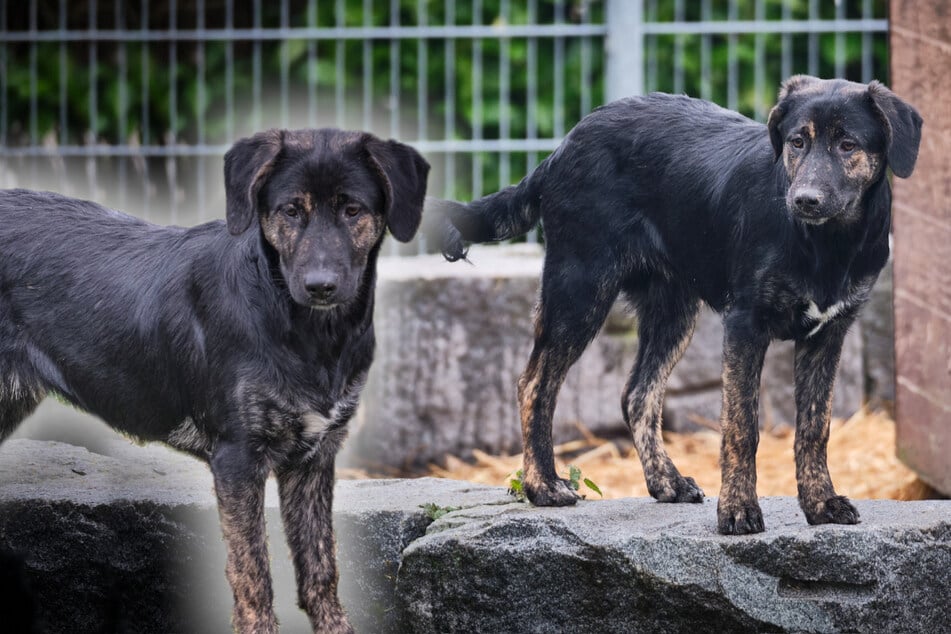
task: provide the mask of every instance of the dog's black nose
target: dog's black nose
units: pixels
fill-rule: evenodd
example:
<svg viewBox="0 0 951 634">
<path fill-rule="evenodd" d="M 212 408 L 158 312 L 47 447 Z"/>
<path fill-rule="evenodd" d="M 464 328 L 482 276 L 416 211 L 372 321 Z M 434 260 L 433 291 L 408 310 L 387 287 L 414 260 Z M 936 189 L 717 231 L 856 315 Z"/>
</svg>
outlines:
<svg viewBox="0 0 951 634">
<path fill-rule="evenodd" d="M 800 210 L 810 212 L 815 211 L 821 204 L 823 200 L 823 196 L 818 190 L 810 189 L 805 189 L 796 193 L 794 200 L 795 204 Z"/>
<path fill-rule="evenodd" d="M 337 289 L 337 281 L 335 276 L 324 273 L 313 273 L 306 276 L 305 281 L 305 288 L 310 295 L 315 299 L 320 300 L 325 300 L 331 297 Z"/>
</svg>

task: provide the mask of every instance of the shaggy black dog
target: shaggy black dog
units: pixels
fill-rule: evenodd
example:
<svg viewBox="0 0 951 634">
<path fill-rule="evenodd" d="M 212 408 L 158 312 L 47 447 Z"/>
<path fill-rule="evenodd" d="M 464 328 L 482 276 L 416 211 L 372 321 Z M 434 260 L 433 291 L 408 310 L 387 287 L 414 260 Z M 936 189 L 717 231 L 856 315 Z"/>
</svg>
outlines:
<svg viewBox="0 0 951 634">
<path fill-rule="evenodd" d="M 620 100 L 593 111 L 572 130 L 559 148 L 519 184 L 467 204 L 435 201 L 432 206 L 452 221 L 444 229 L 444 252 L 449 260 L 465 257 L 465 243 L 501 240 L 522 234 L 542 219 L 547 250 L 532 355 L 518 385 L 525 457 L 525 492 L 538 505 L 573 505 L 577 495 L 554 472 L 550 420 L 564 375 L 599 330 L 614 300 L 622 293 L 638 312 L 640 345 L 621 404 L 632 433 L 651 495 L 664 502 L 701 502 L 704 495 L 692 478 L 683 477 L 666 454 L 660 433 L 662 403 L 667 378 L 690 340 L 702 302 L 724 315 L 722 484 L 717 525 L 721 533 L 754 533 L 765 529 L 756 493 L 755 453 L 758 441 L 758 392 L 765 351 L 771 339 L 794 339 L 797 416 L 795 451 L 800 504 L 809 523 L 856 523 L 859 516 L 847 498 L 835 494 L 826 463 L 832 387 L 843 339 L 887 259 L 891 201 L 886 165 L 899 177 L 909 177 L 917 158 L 922 120 L 916 111 L 879 83 L 861 84 L 796 75 L 784 83 L 766 126 L 705 101 L 660 93 Z"/>
<path fill-rule="evenodd" d="M 419 226 L 429 166 L 413 148 L 364 133 L 332 130 L 270 131 L 237 142 L 224 158 L 228 219 L 186 229 L 156 226 L 91 203 L 52 194 L 18 190 L 0 192 L 0 440 L 9 435 L 49 391 L 120 429 L 144 440 L 159 440 L 209 461 L 214 478 L 222 526 L 228 548 L 227 574 L 235 595 L 234 625 L 241 632 L 275 632 L 263 505 L 265 480 L 270 472 L 277 474 L 283 518 L 297 573 L 299 601 L 317 631 L 351 631 L 337 597 L 331 510 L 334 458 L 356 405 L 374 352 L 373 311 L 376 261 L 387 227 L 397 240 L 409 241 Z"/>
</svg>

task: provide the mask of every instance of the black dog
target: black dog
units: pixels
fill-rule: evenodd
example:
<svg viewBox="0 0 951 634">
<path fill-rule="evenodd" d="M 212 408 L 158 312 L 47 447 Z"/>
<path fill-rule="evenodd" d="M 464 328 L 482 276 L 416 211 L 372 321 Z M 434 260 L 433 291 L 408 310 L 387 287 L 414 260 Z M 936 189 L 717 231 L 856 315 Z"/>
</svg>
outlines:
<svg viewBox="0 0 951 634">
<path fill-rule="evenodd" d="M 795 451 L 800 504 L 809 523 L 856 523 L 859 515 L 846 498 L 836 495 L 825 463 L 832 387 L 843 339 L 889 255 L 890 191 L 885 165 L 900 177 L 910 176 L 916 160 L 922 121 L 917 112 L 876 81 L 868 85 L 798 76 L 785 81 L 766 127 L 705 101 L 662 94 L 624 99 L 598 109 L 581 121 L 553 154 L 519 184 L 468 204 L 437 202 L 432 205 L 452 220 L 444 229 L 444 253 L 451 261 L 465 256 L 464 243 L 502 240 L 523 233 L 542 218 L 547 248 L 533 353 L 518 385 L 523 434 L 526 494 L 535 505 L 573 505 L 576 494 L 555 474 L 550 423 L 557 393 L 566 373 L 598 331 L 617 296 L 622 292 L 639 314 L 639 351 L 621 403 L 653 497 L 666 502 L 701 502 L 704 495 L 693 480 L 682 476 L 666 454 L 660 433 L 662 402 L 667 378 L 690 340 L 702 301 L 724 315 L 722 490 L 717 508 L 720 533 L 751 533 L 765 530 L 756 494 L 755 453 L 758 441 L 758 391 L 765 350 L 772 339 L 795 340 L 797 421 Z"/>
<path fill-rule="evenodd" d="M 264 483 L 270 471 L 277 475 L 283 518 L 296 569 L 300 603 L 317 631 L 351 631 L 336 594 L 337 579 L 331 518 L 334 459 L 370 365 L 374 349 L 373 312 L 376 261 L 387 226 L 397 240 L 409 241 L 420 223 L 429 165 L 413 148 L 364 133 L 331 130 L 269 131 L 237 142 L 224 158 L 228 219 L 191 228 L 161 227 L 85 202 L 53 194 L 16 190 L 0 194 L 0 441 L 51 391 L 124 431 L 146 440 L 159 440 L 210 461 L 227 548 L 227 574 L 235 596 L 234 623 L 239 632 L 276 631 L 263 511 Z"/>
</svg>

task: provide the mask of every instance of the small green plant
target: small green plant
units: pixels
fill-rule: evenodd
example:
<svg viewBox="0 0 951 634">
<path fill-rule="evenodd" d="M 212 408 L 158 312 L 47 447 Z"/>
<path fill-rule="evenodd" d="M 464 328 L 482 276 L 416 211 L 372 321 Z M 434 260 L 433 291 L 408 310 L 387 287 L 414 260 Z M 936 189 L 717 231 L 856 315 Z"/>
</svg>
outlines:
<svg viewBox="0 0 951 634">
<path fill-rule="evenodd" d="M 514 497 L 517 501 L 522 502 L 526 501 L 524 490 L 524 477 L 523 470 L 519 469 L 509 477 L 508 485 L 509 485 L 508 493 Z"/>
<path fill-rule="evenodd" d="M 589 489 L 603 498 L 603 493 L 594 481 L 588 478 L 583 478 L 581 469 L 573 465 L 569 465 L 569 473 L 568 482 L 573 490 L 579 491 L 582 483 Z M 524 474 L 521 468 L 509 477 L 508 484 L 508 493 L 520 502 L 526 501 L 524 486 Z M 582 498 L 586 497 L 582 494 Z"/>
<path fill-rule="evenodd" d="M 456 511 L 461 509 L 461 507 L 441 506 L 431 502 L 424 504 L 418 506 L 423 509 L 428 518 L 434 521 L 439 519 L 450 512 Z"/>
</svg>

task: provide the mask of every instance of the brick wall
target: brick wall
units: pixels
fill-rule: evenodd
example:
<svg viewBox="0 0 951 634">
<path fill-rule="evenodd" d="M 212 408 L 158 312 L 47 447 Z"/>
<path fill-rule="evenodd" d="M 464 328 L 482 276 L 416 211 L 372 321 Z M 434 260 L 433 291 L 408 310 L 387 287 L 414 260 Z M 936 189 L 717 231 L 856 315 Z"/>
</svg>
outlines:
<svg viewBox="0 0 951 634">
<path fill-rule="evenodd" d="M 925 120 L 918 164 L 910 180 L 895 179 L 893 212 L 896 349 L 898 448 L 899 456 L 933 486 L 951 495 L 951 321 L 951 4 L 946 0 L 891 0 L 891 79 L 893 91 L 917 107 Z"/>
</svg>

